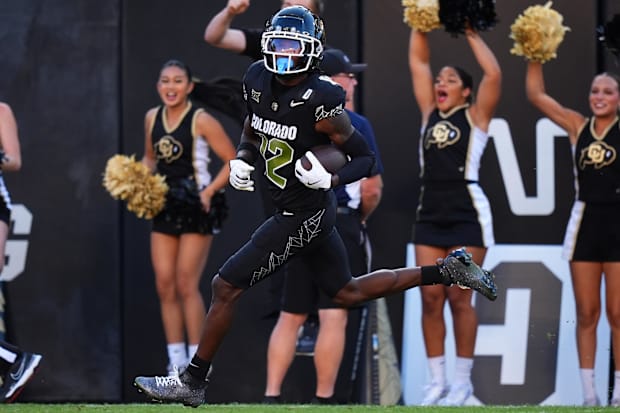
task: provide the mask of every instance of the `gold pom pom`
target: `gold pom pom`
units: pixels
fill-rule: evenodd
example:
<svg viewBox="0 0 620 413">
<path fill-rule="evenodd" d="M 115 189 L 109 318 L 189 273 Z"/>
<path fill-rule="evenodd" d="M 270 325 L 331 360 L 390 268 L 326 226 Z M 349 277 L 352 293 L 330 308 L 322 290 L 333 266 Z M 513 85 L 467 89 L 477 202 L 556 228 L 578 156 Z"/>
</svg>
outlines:
<svg viewBox="0 0 620 413">
<path fill-rule="evenodd" d="M 439 11 L 439 7 L 438 0 L 402 0 L 402 4 L 404 7 L 404 13 L 403 21 L 412 28 L 421 32 L 428 32 L 441 27 L 438 13 Z"/>
<path fill-rule="evenodd" d="M 155 216 L 164 208 L 165 204 L 168 187 L 163 176 L 158 174 L 154 175 L 150 175 L 136 187 L 134 194 L 127 202 L 127 209 L 135 214 L 140 218 L 151 219 Z"/>
<path fill-rule="evenodd" d="M 135 160 L 134 156 L 129 157 L 124 155 L 115 155 L 107 161 L 103 179 L 103 185 L 113 198 L 123 200 L 127 200 L 133 193 L 137 180 L 141 180 L 145 174 L 140 166 Z"/>
<path fill-rule="evenodd" d="M 556 57 L 557 57 L 556 51 L 563 40 L 565 32 L 570 30 L 570 28 L 562 25 L 563 20 L 563 16 L 559 13 L 551 8 L 552 2 L 547 2 L 544 6 L 538 5 L 528 7 L 515 21 L 511 26 L 511 32 L 510 36 L 515 42 L 513 48 L 509 51 L 515 55 L 523 56 L 528 60 L 544 63 Z"/>
<path fill-rule="evenodd" d="M 152 175 L 147 166 L 140 162 L 136 161 L 134 156 L 129 157 L 125 155 L 115 155 L 107 161 L 103 179 L 103 185 L 113 198 L 126 201 L 128 210 L 135 213 L 140 218 L 151 219 L 163 209 L 168 188 L 164 177 L 158 174 Z"/>
</svg>

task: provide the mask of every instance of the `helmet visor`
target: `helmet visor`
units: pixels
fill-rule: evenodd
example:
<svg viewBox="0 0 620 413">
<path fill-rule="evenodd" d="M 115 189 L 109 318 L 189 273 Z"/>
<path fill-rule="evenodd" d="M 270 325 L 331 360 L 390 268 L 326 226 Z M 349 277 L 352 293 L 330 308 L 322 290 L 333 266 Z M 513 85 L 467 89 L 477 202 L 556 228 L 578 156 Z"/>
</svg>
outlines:
<svg viewBox="0 0 620 413">
<path fill-rule="evenodd" d="M 262 36 L 262 48 L 265 64 L 268 70 L 278 74 L 289 74 L 300 73 L 309 70 L 315 59 L 319 58 L 322 51 L 321 45 L 319 41 L 308 36 L 297 32 L 279 31 L 265 31 Z"/>
<path fill-rule="evenodd" d="M 296 39 L 282 38 L 274 38 L 269 41 L 268 46 L 268 50 L 280 54 L 284 54 L 296 56 L 302 56 L 304 49 L 303 45 L 301 41 Z"/>
</svg>

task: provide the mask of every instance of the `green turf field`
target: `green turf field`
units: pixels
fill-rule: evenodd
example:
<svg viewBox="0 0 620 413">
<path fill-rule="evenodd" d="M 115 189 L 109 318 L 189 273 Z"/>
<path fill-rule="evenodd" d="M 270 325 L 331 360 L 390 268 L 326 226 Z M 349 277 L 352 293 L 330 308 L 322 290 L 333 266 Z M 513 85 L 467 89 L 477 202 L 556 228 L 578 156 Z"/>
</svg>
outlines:
<svg viewBox="0 0 620 413">
<path fill-rule="evenodd" d="M 493 412 L 506 413 L 525 413 L 529 412 L 550 413 L 558 413 L 581 412 L 585 413 L 602 412 L 615 412 L 619 409 L 604 407 L 546 406 L 494 406 L 430 407 L 408 406 L 380 406 L 358 405 L 335 406 L 299 405 L 258 405 L 238 404 L 216 405 L 204 405 L 195 409 L 178 405 L 144 404 L 39 404 L 17 403 L 0 407 L 0 412 L 5 413 L 19 412 L 26 413 L 100 413 L 116 412 L 131 413 L 199 412 L 203 411 L 213 413 L 370 413 L 377 413 L 381 412 L 394 413 L 423 413 L 448 413 L 452 412 L 465 413 L 489 413 Z"/>
</svg>

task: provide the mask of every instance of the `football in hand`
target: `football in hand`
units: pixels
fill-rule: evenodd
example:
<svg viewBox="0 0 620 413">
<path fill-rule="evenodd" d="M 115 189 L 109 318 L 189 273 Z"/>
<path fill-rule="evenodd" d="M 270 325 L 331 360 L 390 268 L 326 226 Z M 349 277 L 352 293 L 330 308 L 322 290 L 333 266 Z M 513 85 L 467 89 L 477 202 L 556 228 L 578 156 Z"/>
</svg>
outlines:
<svg viewBox="0 0 620 413">
<path fill-rule="evenodd" d="M 311 151 L 326 170 L 332 174 L 336 172 L 340 169 L 347 163 L 348 159 L 345 153 L 332 144 L 314 146 Z M 311 163 L 304 154 L 301 158 L 301 165 L 307 170 L 311 170 Z"/>
</svg>

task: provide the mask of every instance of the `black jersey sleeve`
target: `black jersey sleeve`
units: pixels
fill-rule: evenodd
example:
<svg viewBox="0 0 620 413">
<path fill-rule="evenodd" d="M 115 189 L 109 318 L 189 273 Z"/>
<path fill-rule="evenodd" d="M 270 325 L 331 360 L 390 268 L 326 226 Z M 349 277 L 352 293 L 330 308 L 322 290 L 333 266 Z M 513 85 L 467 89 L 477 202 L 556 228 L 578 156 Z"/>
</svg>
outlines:
<svg viewBox="0 0 620 413">
<path fill-rule="evenodd" d="M 350 161 L 341 169 L 337 173 L 339 180 L 339 184 L 346 184 L 360 179 L 369 176 L 370 172 L 375 161 L 374 154 L 370 149 L 362 135 L 357 130 L 353 129 L 353 133 L 348 139 L 340 148 L 350 157 Z M 328 76 L 320 76 L 315 85 L 317 93 L 315 99 L 315 123 L 325 119 L 338 116 L 344 116 L 348 117 L 344 109 L 345 103 L 345 91 L 340 85 L 334 82 Z"/>
<path fill-rule="evenodd" d="M 340 147 L 350 158 L 349 162 L 337 172 L 339 179 L 338 184 L 344 185 L 358 180 L 365 177 L 371 176 L 376 161 L 375 154 L 371 149 L 363 136 L 357 129 L 354 129 L 352 135 Z"/>
<path fill-rule="evenodd" d="M 318 76 L 315 84 L 316 92 L 314 95 L 313 101 L 315 108 L 315 123 L 327 118 L 337 116 L 344 112 L 345 100 L 345 91 L 341 86 L 334 82 L 327 76 Z"/>
<path fill-rule="evenodd" d="M 257 61 L 250 65 L 246 71 L 243 80 L 243 97 L 245 101 L 247 113 L 249 116 L 252 112 L 250 102 L 252 98 L 253 93 L 257 93 L 255 88 L 258 81 L 258 75 L 263 65 L 263 61 Z"/>
<path fill-rule="evenodd" d="M 246 40 L 246 48 L 240 54 L 251 58 L 254 60 L 259 60 L 263 58 L 262 52 L 261 41 L 262 34 L 264 30 L 262 29 L 253 28 L 251 29 L 239 29 L 244 33 Z"/>
</svg>

